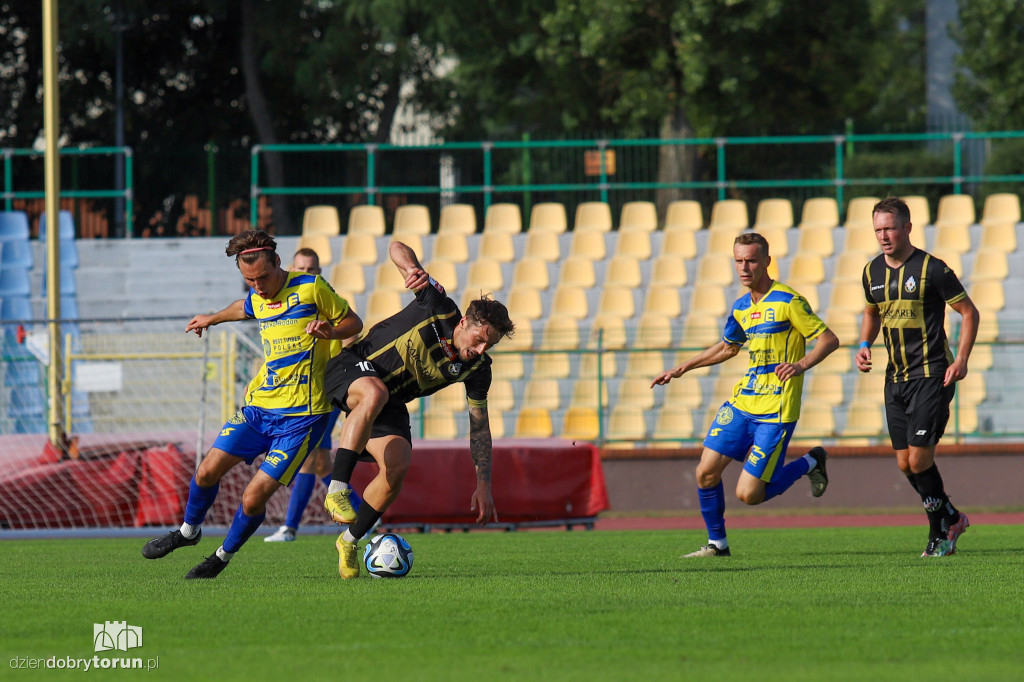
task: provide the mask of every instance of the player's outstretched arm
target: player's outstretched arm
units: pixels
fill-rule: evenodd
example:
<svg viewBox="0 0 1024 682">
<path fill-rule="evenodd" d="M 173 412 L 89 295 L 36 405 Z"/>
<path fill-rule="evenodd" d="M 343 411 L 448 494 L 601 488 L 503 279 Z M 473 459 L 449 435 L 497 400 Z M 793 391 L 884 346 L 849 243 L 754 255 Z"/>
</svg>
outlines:
<svg viewBox="0 0 1024 682">
<path fill-rule="evenodd" d="M 389 248 L 389 254 L 392 260 L 404 276 L 406 289 L 418 290 L 427 284 L 429 277 L 419 262 L 415 252 L 407 245 L 398 241 L 393 241 Z"/>
<path fill-rule="evenodd" d="M 678 378 L 688 371 L 702 367 L 718 364 L 734 357 L 739 351 L 741 346 L 728 343 L 723 340 L 705 350 L 677 367 L 667 370 L 656 377 L 652 380 L 651 388 L 657 385 L 664 385 L 668 383 L 674 378 Z"/>
<path fill-rule="evenodd" d="M 943 384 L 947 386 L 966 377 L 968 370 L 968 360 L 974 346 L 980 322 L 980 313 L 970 297 L 966 297 L 951 306 L 962 318 L 962 323 L 956 356 L 953 363 L 947 368 Z"/>
<path fill-rule="evenodd" d="M 195 315 L 186 326 L 186 333 L 190 332 L 194 332 L 201 338 L 202 332 L 211 326 L 225 322 L 234 321 L 238 321 L 246 319 L 244 308 L 244 299 L 239 299 L 220 311 L 209 315 Z"/>
<path fill-rule="evenodd" d="M 472 497 L 471 509 L 477 512 L 476 523 L 483 525 L 491 521 L 498 522 L 498 516 L 491 493 L 492 439 L 490 429 L 487 408 L 469 407 L 470 427 L 470 451 L 476 472 L 477 485 Z"/>
</svg>

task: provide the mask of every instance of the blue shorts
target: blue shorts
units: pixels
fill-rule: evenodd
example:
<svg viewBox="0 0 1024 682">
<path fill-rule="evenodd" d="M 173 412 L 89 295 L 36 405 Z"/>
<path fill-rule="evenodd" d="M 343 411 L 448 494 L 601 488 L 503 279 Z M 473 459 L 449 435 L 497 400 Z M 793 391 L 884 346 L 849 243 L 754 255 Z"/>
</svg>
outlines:
<svg viewBox="0 0 1024 682">
<path fill-rule="evenodd" d="M 781 471 L 788 445 L 796 426 L 796 422 L 760 422 L 726 402 L 719 410 L 703 443 L 704 447 L 737 461 L 745 461 L 744 470 L 767 483 L 771 481 Z"/>
<path fill-rule="evenodd" d="M 306 416 L 283 416 L 250 406 L 243 406 L 224 426 L 212 446 L 233 456 L 243 458 L 249 465 L 261 454 L 268 454 L 259 469 L 283 485 L 288 485 L 309 453 L 322 439 L 329 415 L 325 414 Z"/>
<path fill-rule="evenodd" d="M 334 407 L 328 418 L 324 433 L 317 447 L 320 449 L 332 450 L 332 434 L 340 414 L 340 408 Z"/>
</svg>

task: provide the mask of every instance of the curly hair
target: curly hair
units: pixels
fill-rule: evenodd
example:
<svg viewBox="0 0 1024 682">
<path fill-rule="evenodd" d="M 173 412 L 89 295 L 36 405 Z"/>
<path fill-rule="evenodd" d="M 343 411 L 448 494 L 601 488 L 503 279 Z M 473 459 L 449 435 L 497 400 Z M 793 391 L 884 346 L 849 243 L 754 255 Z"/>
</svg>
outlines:
<svg viewBox="0 0 1024 682">
<path fill-rule="evenodd" d="M 227 257 L 235 257 L 237 265 L 242 262 L 250 265 L 256 263 L 261 257 L 265 257 L 272 263 L 276 263 L 276 241 L 264 231 L 250 230 L 238 234 L 229 241 L 225 251 Z"/>
<path fill-rule="evenodd" d="M 500 302 L 491 298 L 487 293 L 471 302 L 465 314 L 466 318 L 471 322 L 478 325 L 489 324 L 498 332 L 500 337 L 511 338 L 515 331 L 515 326 L 510 318 L 506 306 Z"/>
</svg>

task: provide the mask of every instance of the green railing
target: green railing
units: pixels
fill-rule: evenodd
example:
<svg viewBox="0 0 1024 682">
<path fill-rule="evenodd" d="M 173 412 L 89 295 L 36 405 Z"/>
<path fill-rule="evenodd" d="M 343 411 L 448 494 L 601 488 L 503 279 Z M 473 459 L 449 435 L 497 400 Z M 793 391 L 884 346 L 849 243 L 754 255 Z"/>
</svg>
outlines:
<svg viewBox="0 0 1024 682">
<path fill-rule="evenodd" d="M 459 193 L 481 195 L 485 210 L 496 194 L 522 193 L 525 200 L 531 192 L 553 191 L 596 192 L 605 203 L 613 190 L 713 190 L 723 200 L 731 189 L 782 188 L 827 188 L 843 206 L 846 188 L 859 185 L 888 184 L 952 185 L 955 193 L 962 193 L 964 184 L 984 182 L 1004 183 L 1024 182 L 1024 174 L 999 175 L 965 174 L 965 144 L 970 141 L 1024 139 L 1024 131 L 901 134 L 863 134 L 763 137 L 730 137 L 675 139 L 625 139 L 457 142 L 423 146 L 406 146 L 386 144 L 292 144 L 255 145 L 251 152 L 251 223 L 256 226 L 259 196 L 366 195 L 368 204 L 376 204 L 378 195 Z M 616 181 L 610 172 L 608 151 L 668 146 L 700 147 L 714 151 L 715 180 L 660 182 L 654 180 Z M 910 177 L 846 177 L 845 164 L 857 145 L 880 143 L 950 144 L 951 175 Z M 345 153 L 358 155 L 357 165 L 363 172 L 360 184 L 334 184 L 273 187 L 261 185 L 261 156 L 270 153 Z M 438 155 L 467 152 L 479 156 L 474 165 L 482 182 L 460 185 L 423 184 L 393 185 L 381 181 L 378 160 L 385 153 L 430 152 Z M 729 167 L 730 151 L 757 145 L 827 146 L 831 173 L 818 173 L 815 177 L 748 179 Z M 531 180 L 540 175 L 529 151 L 571 149 L 596 153 L 592 180 L 580 172 L 579 182 L 537 183 Z M 515 173 L 522 182 L 495 184 L 493 179 L 510 168 L 496 163 L 495 154 L 503 150 L 519 151 Z M 647 174 L 656 175 L 656 168 L 646 168 Z"/>
<path fill-rule="evenodd" d="M 62 181 L 61 198 L 104 198 L 123 199 L 125 203 L 126 236 L 131 237 L 133 233 L 133 216 L 134 212 L 133 191 L 133 153 L 131 147 L 110 147 L 72 148 L 60 149 L 60 156 L 73 159 L 94 156 L 107 156 L 114 157 L 115 163 L 124 162 L 124 189 L 77 189 L 77 173 L 72 169 L 72 183 Z M 13 201 L 17 199 L 37 199 L 46 197 L 44 190 L 15 190 L 14 185 L 14 159 L 21 157 L 43 160 L 44 152 L 31 149 L 1 148 L 0 155 L 3 159 L 3 191 L 1 197 L 4 202 L 4 210 L 9 211 L 13 210 Z M 110 184 L 115 185 L 116 170 L 111 170 L 110 175 Z"/>
</svg>

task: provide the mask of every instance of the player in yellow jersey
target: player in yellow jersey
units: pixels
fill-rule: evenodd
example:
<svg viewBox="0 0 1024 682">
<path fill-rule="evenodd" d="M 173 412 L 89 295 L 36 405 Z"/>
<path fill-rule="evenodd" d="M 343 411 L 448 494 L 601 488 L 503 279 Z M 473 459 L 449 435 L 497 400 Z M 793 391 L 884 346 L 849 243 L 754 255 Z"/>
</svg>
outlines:
<svg viewBox="0 0 1024 682">
<path fill-rule="evenodd" d="M 749 291 L 735 302 L 728 315 L 722 340 L 675 368 L 667 370 L 655 378 L 651 386 L 663 385 L 691 370 L 721 363 L 737 355 L 744 344 L 748 344 L 749 362 L 747 372 L 734 389 L 733 396 L 722 405 L 708 431 L 696 473 L 701 511 L 708 531 L 709 543 L 684 557 L 731 556 L 724 523 L 725 498 L 721 475 L 730 461 L 746 461 L 736 487 L 737 498 L 750 506 L 762 503 L 788 490 L 800 478 L 808 474 L 813 497 L 822 496 L 828 484 L 825 449 L 817 446 L 803 456 L 785 465 L 785 454 L 799 417 L 803 374 L 840 346 L 837 337 L 813 312 L 806 300 L 791 288 L 772 279 L 768 273 L 770 258 L 768 242 L 758 233 L 742 233 L 734 241 L 734 263 L 738 278 Z M 813 349 L 806 353 L 806 341 L 816 339 Z"/>
<path fill-rule="evenodd" d="M 267 456 L 247 486 L 223 545 L 188 573 L 185 578 L 215 578 L 264 520 L 266 503 L 278 488 L 290 482 L 308 454 L 321 440 L 332 407 L 323 389 L 323 372 L 330 355 L 330 341 L 348 338 L 361 332 L 363 322 L 320 276 L 282 270 L 274 239 L 262 231 L 247 231 L 233 237 L 226 248 L 250 289 L 247 295 L 214 314 L 194 316 L 185 329 L 200 336 L 211 326 L 225 322 L 257 318 L 266 362 L 247 387 L 244 406 L 226 423 L 192 479 L 182 527 L 152 540 L 141 550 L 145 558 L 158 559 L 179 548 L 197 544 L 201 538 L 201 525 L 216 497 L 221 478 L 240 462 L 252 463 L 261 453 Z"/>
</svg>

